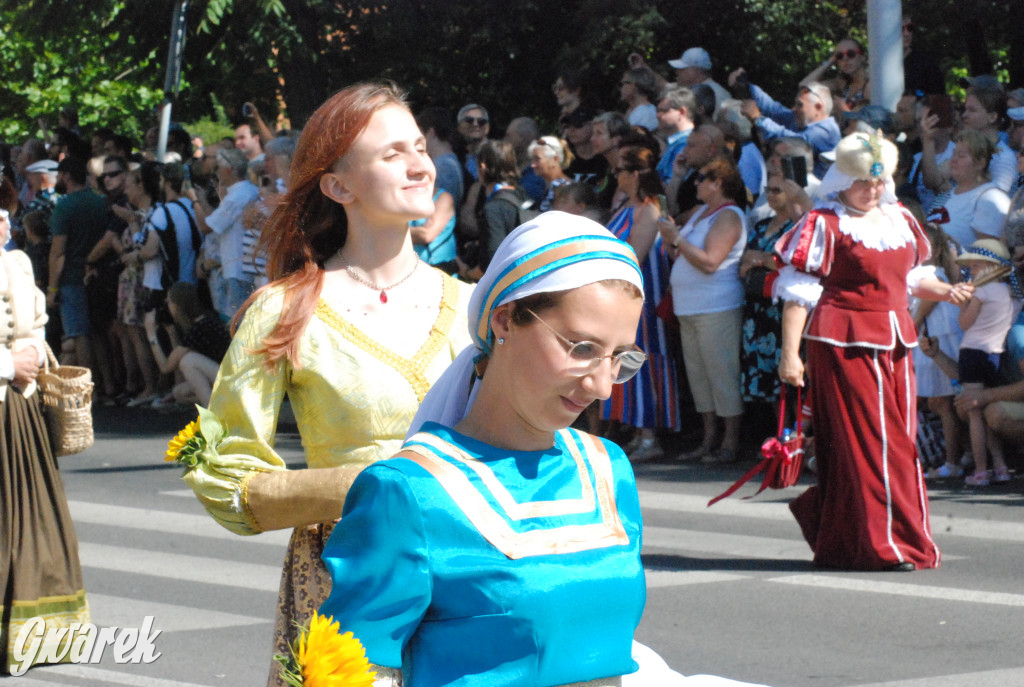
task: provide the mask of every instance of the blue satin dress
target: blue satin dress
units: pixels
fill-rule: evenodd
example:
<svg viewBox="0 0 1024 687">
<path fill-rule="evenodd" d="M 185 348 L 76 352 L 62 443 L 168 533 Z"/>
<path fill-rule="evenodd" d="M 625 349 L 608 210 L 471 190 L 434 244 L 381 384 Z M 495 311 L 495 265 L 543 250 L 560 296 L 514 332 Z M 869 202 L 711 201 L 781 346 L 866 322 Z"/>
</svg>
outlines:
<svg viewBox="0 0 1024 687">
<path fill-rule="evenodd" d="M 616 445 L 574 430 L 559 431 L 552 449 L 526 452 L 500 450 L 430 422 L 404 445 L 402 456 L 374 464 L 357 478 L 346 500 L 344 514 L 322 555 L 333 581 L 332 593 L 319 612 L 332 616 L 364 643 L 371 663 L 403 670 L 404 687 L 532 685 L 560 685 L 632 673 L 638 668 L 630 654 L 633 635 L 645 605 L 645 582 L 641 559 L 641 515 L 634 478 L 627 458 Z"/>
</svg>

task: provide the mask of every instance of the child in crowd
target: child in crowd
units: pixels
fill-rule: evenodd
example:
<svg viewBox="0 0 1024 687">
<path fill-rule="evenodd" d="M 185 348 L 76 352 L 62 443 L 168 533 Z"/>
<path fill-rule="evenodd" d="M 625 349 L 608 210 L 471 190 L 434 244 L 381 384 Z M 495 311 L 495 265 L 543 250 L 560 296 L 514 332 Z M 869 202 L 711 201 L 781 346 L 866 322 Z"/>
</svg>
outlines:
<svg viewBox="0 0 1024 687">
<path fill-rule="evenodd" d="M 976 287 L 972 299 L 960 307 L 959 323 L 964 332 L 960 348 L 958 365 L 960 382 L 965 391 L 998 386 L 1005 383 L 999 373 L 999 358 L 1004 349 L 1007 334 L 1020 310 L 1020 302 L 1016 300 L 1006 279 L 1010 256 L 1004 244 L 996 239 L 982 239 L 975 242 L 960 255 L 958 262 L 967 268 Z M 987 430 L 981 407 L 968 409 L 970 439 L 975 461 L 975 472 L 965 479 L 968 486 L 988 486 L 990 481 L 1007 482 L 1011 479 L 1001 442 L 997 436 Z M 986 468 L 991 453 L 992 470 Z"/>
<path fill-rule="evenodd" d="M 962 477 L 963 471 L 958 462 L 961 454 L 961 425 L 954 406 L 954 390 L 951 379 L 943 373 L 936 362 L 918 347 L 913 352 L 920 406 L 925 407 L 939 417 L 942 427 L 944 464 L 932 466 L 925 478 Z M 963 334 L 958 321 L 959 309 L 950 303 L 926 300 L 912 299 L 911 308 L 916 329 L 922 335 L 933 339 L 941 351 L 952 358 L 956 358 Z M 955 250 L 949 238 L 938 225 L 928 223 L 923 226 L 929 238 L 932 253 L 928 263 L 934 267 L 936 278 L 948 283 L 959 276 Z"/>
<path fill-rule="evenodd" d="M 553 191 L 554 198 L 550 209 L 577 215 L 581 215 L 598 222 L 604 225 L 605 220 L 604 213 L 597 205 L 597 198 L 592 185 L 581 182 L 573 182 L 555 187 Z"/>
</svg>

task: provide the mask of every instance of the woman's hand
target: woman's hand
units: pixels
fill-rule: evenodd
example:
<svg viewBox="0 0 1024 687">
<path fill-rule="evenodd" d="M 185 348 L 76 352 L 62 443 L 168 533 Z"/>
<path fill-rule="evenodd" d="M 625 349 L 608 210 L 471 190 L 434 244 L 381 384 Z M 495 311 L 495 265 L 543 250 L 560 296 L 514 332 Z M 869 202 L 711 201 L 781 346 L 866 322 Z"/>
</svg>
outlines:
<svg viewBox="0 0 1024 687">
<path fill-rule="evenodd" d="M 778 372 L 780 380 L 785 383 L 795 386 L 803 386 L 805 369 L 804 365 L 798 354 L 783 351 L 780 360 Z"/>
<path fill-rule="evenodd" d="M 667 246 L 672 246 L 678 238 L 679 232 L 679 228 L 670 218 L 660 218 L 657 223 L 657 228 L 663 242 Z"/>
<path fill-rule="evenodd" d="M 13 381 L 18 388 L 23 388 L 34 382 L 38 374 L 39 369 L 37 349 L 31 345 L 18 351 L 12 353 L 15 376 Z"/>
<path fill-rule="evenodd" d="M 762 251 L 743 251 L 743 255 L 739 260 L 739 278 L 745 278 L 747 273 L 756 267 L 764 267 L 764 261 L 767 254 Z"/>
<path fill-rule="evenodd" d="M 988 397 L 985 389 L 977 388 L 979 389 L 964 389 L 955 399 L 955 407 L 959 414 L 965 415 L 974 410 L 984 409 L 989 403 Z"/>
<path fill-rule="evenodd" d="M 973 295 L 975 288 L 973 284 L 966 282 L 961 282 L 952 286 L 947 297 L 949 302 L 958 306 L 966 303 L 970 301 Z"/>
<path fill-rule="evenodd" d="M 924 105 L 920 112 L 920 119 L 919 124 L 922 138 L 928 140 L 932 140 L 938 127 L 939 120 L 939 116 L 931 114 L 930 109 Z"/>
<path fill-rule="evenodd" d="M 791 179 L 784 179 L 783 184 L 789 209 L 791 219 L 798 219 L 807 213 L 814 204 L 804 188 Z"/>
</svg>

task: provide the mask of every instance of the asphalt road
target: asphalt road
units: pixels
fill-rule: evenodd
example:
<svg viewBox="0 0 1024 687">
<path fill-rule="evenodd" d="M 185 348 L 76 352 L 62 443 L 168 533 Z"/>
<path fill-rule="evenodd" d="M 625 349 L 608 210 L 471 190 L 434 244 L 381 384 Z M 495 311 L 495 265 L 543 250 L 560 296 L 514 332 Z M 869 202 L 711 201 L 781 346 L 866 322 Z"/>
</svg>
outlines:
<svg viewBox="0 0 1024 687">
<path fill-rule="evenodd" d="M 941 569 L 907 574 L 826 573 L 810 567 L 810 554 L 784 504 L 799 490 L 766 493 L 747 502 L 735 496 L 708 509 L 705 502 L 742 474 L 745 464 L 711 469 L 659 461 L 636 467 L 644 514 L 648 602 L 637 636 L 684 674 L 713 674 L 778 687 L 923 687 L 1024 685 L 1024 521 L 1024 475 L 999 488 L 969 490 L 956 484 L 940 484 L 931 491 L 933 532 L 945 556 Z M 264 684 L 268 666 L 277 586 L 287 535 L 279 532 L 244 538 L 221 529 L 205 513 L 179 478 L 179 469 L 162 461 L 167 439 L 192 417 L 137 409 L 97 409 L 97 444 L 82 455 L 60 459 L 80 543 L 81 557 L 95 624 L 139 628 L 145 616 L 153 615 L 161 657 L 150 665 L 117 665 L 108 651 L 100 665 L 38 667 L 19 680 L 27 687 L 51 685 L 166 687 L 256 686 Z M 299 446 L 295 434 L 278 439 L 284 455 L 298 464 Z"/>
</svg>

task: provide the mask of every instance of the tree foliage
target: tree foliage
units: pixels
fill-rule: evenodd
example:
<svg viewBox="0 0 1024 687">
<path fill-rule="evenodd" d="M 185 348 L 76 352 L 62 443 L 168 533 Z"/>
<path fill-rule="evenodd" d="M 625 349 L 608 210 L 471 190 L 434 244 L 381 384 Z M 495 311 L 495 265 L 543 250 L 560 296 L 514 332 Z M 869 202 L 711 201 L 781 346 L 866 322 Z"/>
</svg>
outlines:
<svg viewBox="0 0 1024 687">
<path fill-rule="evenodd" d="M 498 129 L 515 116 L 532 115 L 552 127 L 556 108 L 549 88 L 561 64 L 581 68 L 592 93 L 607 107 L 617 106 L 615 86 L 631 52 L 640 52 L 655 69 L 672 78 L 667 62 L 695 44 L 707 48 L 715 61 L 715 77 L 722 82 L 730 70 L 743 66 L 770 92 L 788 100 L 799 80 L 845 35 L 866 38 L 865 1 L 853 0 L 465 0 L 191 0 L 181 90 L 174 107 L 177 121 L 217 119 L 211 94 L 223 103 L 228 118 L 238 118 L 242 102 L 254 101 L 265 116 L 281 111 L 298 127 L 331 92 L 360 79 L 388 78 L 409 89 L 415 108 L 436 104 L 454 109 L 470 101 L 487 105 Z M 73 13 L 62 0 L 0 1 L 0 56 L 7 95 L 0 103 L 0 134 L 21 136 L 32 130 L 34 118 L 71 103 L 80 109 L 83 125 L 107 124 L 136 134 L 155 121 L 151 110 L 161 97 L 169 28 L 175 0 L 94 0 L 76 5 Z M 955 74 L 995 71 L 1019 86 L 1024 80 L 1024 34 L 1016 30 L 1024 16 L 1024 3 L 1007 0 L 904 0 L 918 28 L 914 44 L 939 58 L 953 85 Z"/>
</svg>

